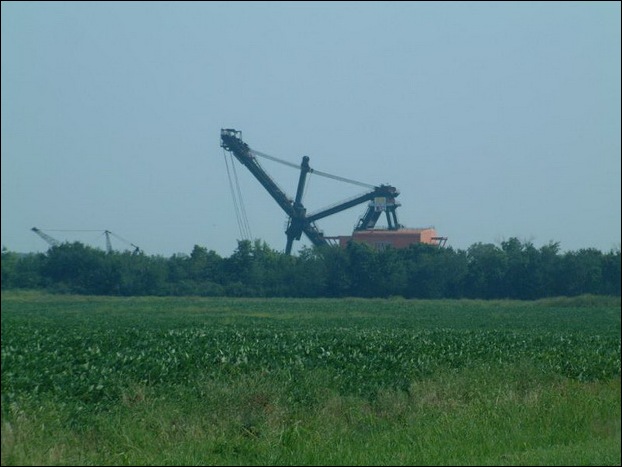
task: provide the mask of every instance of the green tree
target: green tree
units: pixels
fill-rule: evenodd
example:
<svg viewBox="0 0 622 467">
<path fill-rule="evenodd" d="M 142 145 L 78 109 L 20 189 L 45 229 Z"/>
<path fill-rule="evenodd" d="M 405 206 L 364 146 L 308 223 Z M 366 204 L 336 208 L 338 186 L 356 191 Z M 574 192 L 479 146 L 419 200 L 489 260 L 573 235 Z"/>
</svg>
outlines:
<svg viewBox="0 0 622 467">
<path fill-rule="evenodd" d="M 44 287 L 45 283 L 41 274 L 41 267 L 44 257 L 43 253 L 30 253 L 22 254 L 8 251 L 7 249 L 3 249 L 1 263 L 1 283 L 2 289 L 20 288 L 33 289 Z"/>
<path fill-rule="evenodd" d="M 450 248 L 440 248 L 436 246 L 424 244 L 414 244 L 401 251 L 407 275 L 407 288 L 404 296 L 411 298 L 440 298 L 454 296 L 460 296 L 462 288 L 462 283 L 467 271 L 466 254 L 456 252 Z"/>
<path fill-rule="evenodd" d="M 543 259 L 539 250 L 535 248 L 531 242 L 522 242 L 514 237 L 501 243 L 501 247 L 505 254 L 507 259 L 507 270 L 505 276 L 505 297 L 517 299 L 535 299 L 546 295 Z M 555 248 L 550 248 L 551 252 Z"/>
<path fill-rule="evenodd" d="M 607 295 L 621 296 L 621 254 L 620 249 L 614 250 L 613 249 L 602 258 L 602 286 L 600 293 Z"/>
<path fill-rule="evenodd" d="M 408 282 L 407 270 L 405 264 L 405 262 L 400 254 L 400 250 L 393 248 L 387 248 L 376 253 L 375 267 L 377 271 L 374 279 L 373 288 L 373 296 L 378 297 L 405 296 Z"/>
<path fill-rule="evenodd" d="M 326 296 L 328 271 L 324 256 L 321 253 L 321 249 L 315 248 L 304 247 L 296 258 L 292 256 L 294 263 L 289 274 L 288 272 L 289 282 L 291 286 L 290 295 L 298 297 L 317 297 Z"/>
<path fill-rule="evenodd" d="M 472 298 L 482 298 L 486 299 L 497 298 L 504 298 L 506 293 L 505 286 L 505 277 L 508 266 L 507 256 L 503 250 L 492 244 L 475 243 L 467 249 L 467 257 L 468 271 L 465 281 L 465 296 Z"/>
<path fill-rule="evenodd" d="M 320 250 L 326 269 L 326 283 L 325 294 L 329 297 L 342 297 L 351 295 L 352 286 L 351 267 L 349 263 L 349 256 L 344 248 L 322 247 Z"/>
<path fill-rule="evenodd" d="M 101 250 L 94 249 L 79 242 L 73 242 L 51 247 L 46 254 L 46 258 L 42 266 L 42 271 L 53 287 L 59 290 L 75 293 L 90 294 L 109 294 L 114 290 L 119 278 L 113 268 L 106 268 L 104 264 L 105 253 Z"/>
<path fill-rule="evenodd" d="M 223 281 L 223 260 L 215 251 L 195 245 L 190 255 L 188 263 L 188 274 L 194 285 L 194 293 L 203 296 L 218 296 L 224 294 Z"/>
<path fill-rule="evenodd" d="M 575 252 L 567 252 L 562 259 L 562 267 L 561 273 L 558 277 L 559 281 L 559 289 L 563 295 L 572 296 L 583 294 L 596 294 L 600 293 L 603 278 L 602 273 L 603 256 L 601 252 L 592 248 L 587 249 L 581 249 Z"/>
<path fill-rule="evenodd" d="M 348 243 L 345 251 L 348 259 L 347 263 L 348 265 L 347 274 L 350 278 L 350 294 L 355 296 L 364 297 L 375 297 L 378 291 L 379 274 L 377 262 L 377 252 L 369 245 L 352 241 Z"/>
</svg>

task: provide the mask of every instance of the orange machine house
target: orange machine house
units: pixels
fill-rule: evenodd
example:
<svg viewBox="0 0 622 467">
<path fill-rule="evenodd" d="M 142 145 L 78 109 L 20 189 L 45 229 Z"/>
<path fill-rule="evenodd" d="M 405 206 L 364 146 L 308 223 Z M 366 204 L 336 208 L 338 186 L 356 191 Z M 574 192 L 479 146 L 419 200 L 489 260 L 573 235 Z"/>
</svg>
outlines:
<svg viewBox="0 0 622 467">
<path fill-rule="evenodd" d="M 335 238 L 341 247 L 347 246 L 348 242 L 353 241 L 370 245 L 376 249 L 381 250 L 390 246 L 394 248 L 405 248 L 412 244 L 416 244 L 420 243 L 432 245 L 443 246 L 447 237 L 438 237 L 434 228 L 401 228 L 397 230 L 381 229 L 374 229 L 354 231 L 352 236 L 339 236 Z"/>
</svg>

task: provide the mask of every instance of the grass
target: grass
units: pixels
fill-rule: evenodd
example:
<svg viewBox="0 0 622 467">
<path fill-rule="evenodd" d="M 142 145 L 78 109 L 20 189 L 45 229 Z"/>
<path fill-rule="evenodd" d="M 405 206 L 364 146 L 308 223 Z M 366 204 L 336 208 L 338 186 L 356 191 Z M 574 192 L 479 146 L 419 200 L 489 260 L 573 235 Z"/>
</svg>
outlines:
<svg viewBox="0 0 622 467">
<path fill-rule="evenodd" d="M 620 381 L 604 383 L 579 383 L 566 380 L 548 381 L 544 378 L 524 380 L 528 368 L 517 372 L 500 372 L 491 379 L 473 370 L 442 374 L 431 380 L 415 383 L 409 392 L 384 391 L 373 401 L 334 393 L 320 384 L 324 375 L 311 375 L 303 382 L 317 396 L 314 403 L 292 402 L 292 396 L 278 378 L 243 378 L 230 384 L 205 381 L 200 388 L 160 388 L 156 391 L 141 387 L 129 389 L 121 401 L 105 413 L 80 415 L 51 401 L 14 415 L 13 423 L 2 421 L 2 465 L 393 465 L 620 465 Z"/>
<path fill-rule="evenodd" d="M 381 300 L 126 299 L 2 293 L 2 465 L 620 465 L 620 305 L 592 298 L 574 306 L 566 300 L 558 307 L 554 303 Z M 147 372 L 158 362 L 168 361 L 158 381 L 142 378 L 135 359 L 124 364 L 115 354 L 138 355 L 144 350 Z M 585 356 L 606 373 L 583 378 L 567 369 L 581 366 Z M 49 389 L 35 386 L 47 369 L 54 369 Z M 429 370 L 403 378 L 403 372 L 420 363 Z M 102 381 L 101 397 L 86 397 L 89 388 Z M 427 360 L 406 365 L 402 362 L 425 353 Z M 214 364 L 219 349 L 232 359 Z M 171 357 L 188 352 L 190 365 Z M 247 363 L 233 358 L 246 348 Z M 416 347 L 422 338 L 428 347 Z M 390 384 L 401 377 L 406 383 Z M 356 383 L 368 388 L 359 392 Z"/>
</svg>

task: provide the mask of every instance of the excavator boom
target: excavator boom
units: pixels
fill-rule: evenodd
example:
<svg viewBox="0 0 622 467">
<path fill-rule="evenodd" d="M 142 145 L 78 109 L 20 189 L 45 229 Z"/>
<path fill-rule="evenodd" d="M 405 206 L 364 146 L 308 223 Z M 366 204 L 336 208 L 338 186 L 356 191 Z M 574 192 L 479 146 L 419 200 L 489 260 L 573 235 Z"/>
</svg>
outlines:
<svg viewBox="0 0 622 467">
<path fill-rule="evenodd" d="M 34 232 L 44 240 L 51 246 L 54 247 L 54 246 L 58 246 L 62 243 L 60 241 L 54 238 L 35 227 L 34 226 L 31 230 Z"/>
</svg>

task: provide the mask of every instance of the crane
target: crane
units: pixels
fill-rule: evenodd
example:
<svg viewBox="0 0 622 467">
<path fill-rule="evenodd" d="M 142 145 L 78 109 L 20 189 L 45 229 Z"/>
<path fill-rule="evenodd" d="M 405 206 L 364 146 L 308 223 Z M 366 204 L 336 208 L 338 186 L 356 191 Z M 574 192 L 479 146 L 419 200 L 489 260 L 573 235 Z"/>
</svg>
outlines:
<svg viewBox="0 0 622 467">
<path fill-rule="evenodd" d="M 132 255 L 140 254 L 142 251 L 138 246 L 134 244 L 114 233 L 108 230 L 105 230 L 104 233 L 106 237 L 106 242 L 107 252 L 112 252 L 112 248 L 110 238 L 111 235 L 120 240 L 133 248 Z"/>
<path fill-rule="evenodd" d="M 57 246 L 58 246 L 62 243 L 60 241 L 54 238 L 35 227 L 34 226 L 31 230 L 37 234 L 38 235 L 52 247 Z"/>
<path fill-rule="evenodd" d="M 105 230 L 104 233 L 106 241 L 106 249 L 107 253 L 112 253 L 113 249 L 112 248 L 111 240 L 110 239 L 110 235 L 113 233 L 108 230 Z"/>
<path fill-rule="evenodd" d="M 316 225 L 317 221 L 365 202 L 370 201 L 367 211 L 361 218 L 354 231 L 360 231 L 373 229 L 382 212 L 386 213 L 389 230 L 397 230 L 402 227 L 397 220 L 396 209 L 400 204 L 395 201 L 400 192 L 391 185 L 382 185 L 376 186 L 315 170 L 309 166 L 309 156 L 303 156 L 300 166 L 273 157 L 250 148 L 242 139 L 242 132 L 234 129 L 221 129 L 221 147 L 232 154 L 239 162 L 243 164 L 267 191 L 288 216 L 288 222 L 285 232 L 287 237 L 285 252 L 288 256 L 291 252 L 294 240 L 300 240 L 303 232 L 315 246 L 328 245 L 328 239 Z M 332 206 L 308 215 L 302 200 L 306 179 L 310 173 L 365 187 L 368 191 L 345 201 L 339 202 Z M 257 161 L 257 156 L 273 160 L 300 169 L 300 173 L 295 197 L 293 200 L 285 194 L 265 171 Z"/>
<path fill-rule="evenodd" d="M 126 240 L 118 235 L 114 233 L 109 230 L 104 230 L 103 233 L 105 235 L 106 249 L 107 254 L 113 252 L 111 241 L 111 236 L 113 236 L 119 240 L 133 248 L 132 254 L 137 254 L 141 253 L 141 249 L 136 245 Z M 58 246 L 62 243 L 60 241 L 52 237 L 41 230 L 35 227 L 30 229 L 42 238 L 51 246 Z M 100 230 L 57 230 L 63 232 L 103 232 Z"/>
</svg>

